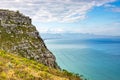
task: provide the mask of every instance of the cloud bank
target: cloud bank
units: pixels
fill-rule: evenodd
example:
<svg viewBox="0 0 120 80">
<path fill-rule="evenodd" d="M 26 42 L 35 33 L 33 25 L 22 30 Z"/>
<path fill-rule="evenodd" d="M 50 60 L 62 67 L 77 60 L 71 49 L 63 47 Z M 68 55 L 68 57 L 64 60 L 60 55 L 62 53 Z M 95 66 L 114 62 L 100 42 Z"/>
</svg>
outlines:
<svg viewBox="0 0 120 80">
<path fill-rule="evenodd" d="M 58 34 L 63 33 L 80 33 L 87 34 L 85 33 L 100 35 L 106 35 L 119 36 L 120 35 L 119 30 L 120 32 L 120 27 L 118 27 L 120 24 L 120 23 L 115 23 L 110 25 L 116 26 L 114 27 L 110 27 L 106 28 L 106 26 L 98 27 L 97 28 L 91 27 L 86 28 L 82 27 L 73 29 L 72 27 L 72 30 L 69 26 L 69 29 L 58 27 L 53 28 L 49 27 L 37 27 L 37 28 L 40 32 L 41 33 L 49 33 L 53 34 L 60 33 Z"/>
<path fill-rule="evenodd" d="M 34 21 L 43 22 L 72 22 L 85 19 L 86 17 L 86 13 L 94 7 L 98 7 L 111 2 L 113 2 L 116 0 L 4 0 L 0 1 L 0 8 L 7 9 L 15 10 L 19 10 L 20 11 L 26 15 L 30 16 Z M 117 11 L 119 11 L 118 8 Z"/>
</svg>

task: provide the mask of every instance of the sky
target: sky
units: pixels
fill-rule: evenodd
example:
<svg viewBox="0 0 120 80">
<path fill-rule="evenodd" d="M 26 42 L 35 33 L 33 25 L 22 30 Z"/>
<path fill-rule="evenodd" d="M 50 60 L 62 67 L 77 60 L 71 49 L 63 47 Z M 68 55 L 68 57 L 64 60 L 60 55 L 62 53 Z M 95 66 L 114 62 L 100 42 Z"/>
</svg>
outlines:
<svg viewBox="0 0 120 80">
<path fill-rule="evenodd" d="M 35 25 L 37 29 L 40 33 L 81 33 L 85 34 L 84 33 L 100 35 L 109 35 L 120 36 L 120 0 L 4 0 L 0 1 L 0 8 L 2 9 L 6 9 L 13 10 L 15 11 L 17 10 L 33 19 L 32 20 L 33 25 Z"/>
</svg>

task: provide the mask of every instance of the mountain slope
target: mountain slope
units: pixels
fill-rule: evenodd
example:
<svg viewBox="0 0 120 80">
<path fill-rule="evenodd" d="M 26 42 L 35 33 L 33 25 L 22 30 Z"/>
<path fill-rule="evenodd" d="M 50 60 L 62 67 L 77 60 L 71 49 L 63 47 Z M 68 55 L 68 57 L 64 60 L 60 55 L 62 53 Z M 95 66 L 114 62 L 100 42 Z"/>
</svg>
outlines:
<svg viewBox="0 0 120 80">
<path fill-rule="evenodd" d="M 59 68 L 55 60 L 56 60 L 54 55 L 48 50 L 40 36 L 38 31 L 36 29 L 34 25 L 32 25 L 31 19 L 29 17 L 25 16 L 17 11 L 16 12 L 8 10 L 4 10 L 0 9 L 0 49 L 4 50 L 11 53 L 22 55 L 22 56 L 27 58 L 29 59 L 33 59 L 50 67 Z"/>
<path fill-rule="evenodd" d="M 2 50 L 0 50 L 0 80 L 81 80 L 77 74 L 70 73 L 64 70 L 65 71 L 61 71 L 58 69 L 59 70 L 51 68 L 50 68 L 33 60 L 30 60 L 26 58 L 13 54 L 8 53 Z"/>
</svg>

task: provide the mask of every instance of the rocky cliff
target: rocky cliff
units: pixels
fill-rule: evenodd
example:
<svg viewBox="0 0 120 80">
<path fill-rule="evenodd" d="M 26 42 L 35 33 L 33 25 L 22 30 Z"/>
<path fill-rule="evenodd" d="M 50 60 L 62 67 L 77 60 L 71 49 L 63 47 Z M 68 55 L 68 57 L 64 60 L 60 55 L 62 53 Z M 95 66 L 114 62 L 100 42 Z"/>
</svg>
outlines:
<svg viewBox="0 0 120 80">
<path fill-rule="evenodd" d="M 36 29 L 34 25 L 32 25 L 31 20 L 29 17 L 25 16 L 17 11 L 16 12 L 8 10 L 0 10 L 0 49 L 4 50 L 8 52 L 20 55 L 29 59 L 33 59 L 50 67 L 58 68 L 58 67 L 55 61 L 55 56 L 48 50 L 40 36 L 38 31 Z"/>
</svg>

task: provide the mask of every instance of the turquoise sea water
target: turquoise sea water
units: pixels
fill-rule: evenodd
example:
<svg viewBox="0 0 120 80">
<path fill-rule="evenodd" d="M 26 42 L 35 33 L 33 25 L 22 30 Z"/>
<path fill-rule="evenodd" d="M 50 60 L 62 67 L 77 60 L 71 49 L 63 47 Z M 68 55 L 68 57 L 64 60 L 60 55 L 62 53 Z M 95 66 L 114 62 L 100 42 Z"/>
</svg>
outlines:
<svg viewBox="0 0 120 80">
<path fill-rule="evenodd" d="M 120 80 L 120 39 L 87 39 L 83 40 L 79 39 L 65 39 L 67 40 L 59 39 L 54 39 L 52 40 L 46 40 L 45 42 L 49 50 L 51 50 L 56 57 L 57 62 L 59 66 L 63 69 L 65 69 L 75 73 L 80 73 L 78 74 L 83 75 L 89 80 Z"/>
</svg>

